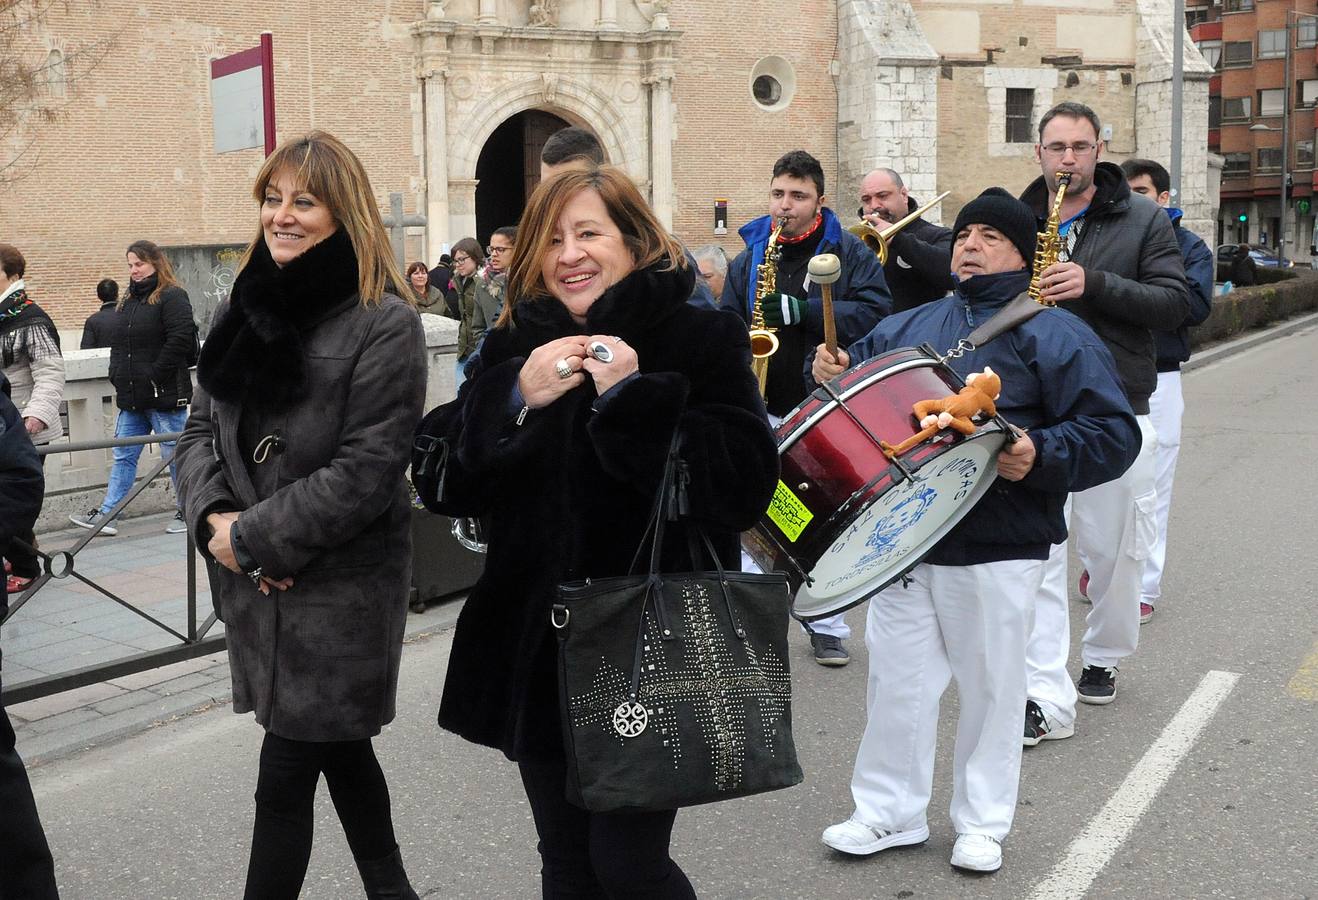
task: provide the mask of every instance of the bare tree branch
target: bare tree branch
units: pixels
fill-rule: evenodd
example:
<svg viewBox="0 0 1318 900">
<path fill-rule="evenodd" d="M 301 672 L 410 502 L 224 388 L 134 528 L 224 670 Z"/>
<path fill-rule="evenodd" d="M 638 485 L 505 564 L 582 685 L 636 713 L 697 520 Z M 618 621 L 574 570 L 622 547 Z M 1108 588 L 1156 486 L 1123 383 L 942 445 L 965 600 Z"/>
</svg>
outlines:
<svg viewBox="0 0 1318 900">
<path fill-rule="evenodd" d="M 40 127 L 58 121 L 78 85 L 111 53 L 117 34 L 74 45 L 61 44 L 51 48 L 39 36 L 52 12 L 95 5 L 95 0 L 80 5 L 69 0 L 0 0 L 0 185 L 17 180 L 22 167 L 31 167 L 36 161 Z"/>
</svg>

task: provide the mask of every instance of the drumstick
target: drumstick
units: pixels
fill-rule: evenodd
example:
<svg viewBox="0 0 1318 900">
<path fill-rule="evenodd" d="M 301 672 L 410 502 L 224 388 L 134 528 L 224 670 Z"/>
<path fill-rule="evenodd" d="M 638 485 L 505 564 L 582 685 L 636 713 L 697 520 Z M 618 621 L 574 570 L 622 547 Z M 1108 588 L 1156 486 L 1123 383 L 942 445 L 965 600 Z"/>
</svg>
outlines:
<svg viewBox="0 0 1318 900">
<path fill-rule="evenodd" d="M 838 348 L 833 308 L 832 285 L 840 276 L 840 259 L 835 254 L 821 254 L 811 258 L 808 269 L 811 280 L 821 286 L 823 313 L 824 341 L 829 352 L 836 360 Z"/>
</svg>

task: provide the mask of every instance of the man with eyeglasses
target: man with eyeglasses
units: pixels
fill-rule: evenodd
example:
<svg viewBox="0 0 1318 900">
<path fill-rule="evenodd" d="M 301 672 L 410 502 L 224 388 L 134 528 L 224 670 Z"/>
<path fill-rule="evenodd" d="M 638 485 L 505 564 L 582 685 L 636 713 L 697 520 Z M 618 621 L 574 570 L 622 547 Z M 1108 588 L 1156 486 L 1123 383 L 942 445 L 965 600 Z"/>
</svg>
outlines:
<svg viewBox="0 0 1318 900">
<path fill-rule="evenodd" d="M 1036 214 L 1042 230 L 1057 193 L 1057 172 L 1072 174 L 1060 212 L 1061 260 L 1041 272 L 1042 298 L 1085 319 L 1112 353 L 1129 402 L 1141 427 L 1142 447 L 1135 461 L 1120 479 L 1070 495 L 1068 520 L 1082 564 L 1089 574 L 1087 593 L 1092 605 L 1082 643 L 1082 671 L 1078 684 L 1073 684 L 1066 669 L 1070 649 L 1066 543 L 1053 545 L 1035 610 L 1035 623 L 1027 650 L 1027 696 L 1024 743 L 1028 746 L 1073 735 L 1076 700 L 1097 706 L 1113 702 L 1118 663 L 1137 649 L 1142 575 L 1155 533 L 1155 436 L 1149 415 L 1149 398 L 1157 384 L 1153 330 L 1176 329 L 1191 309 L 1180 251 L 1169 217 L 1152 201 L 1132 192 L 1120 167 L 1100 160 L 1103 149 L 1099 116 L 1084 104 L 1065 102 L 1053 107 L 1041 118 L 1035 156 L 1043 172 L 1020 197 Z"/>
</svg>

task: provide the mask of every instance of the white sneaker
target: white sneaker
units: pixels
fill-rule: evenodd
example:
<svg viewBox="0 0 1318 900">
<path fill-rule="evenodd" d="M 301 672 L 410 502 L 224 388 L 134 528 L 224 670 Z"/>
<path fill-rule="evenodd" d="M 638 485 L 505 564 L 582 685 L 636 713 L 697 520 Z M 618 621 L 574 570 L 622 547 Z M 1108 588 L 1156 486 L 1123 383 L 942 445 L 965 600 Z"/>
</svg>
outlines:
<svg viewBox="0 0 1318 900">
<path fill-rule="evenodd" d="M 822 842 L 834 850 L 852 855 L 865 856 L 893 847 L 923 843 L 930 837 L 927 826 L 907 830 L 889 831 L 869 826 L 850 818 L 845 821 L 826 828 L 822 836 Z"/>
<path fill-rule="evenodd" d="M 976 872 L 993 872 L 998 870 L 1002 863 L 1002 854 L 1000 842 L 990 836 L 979 834 L 960 834 L 955 842 L 950 862 L 953 867 Z"/>
</svg>

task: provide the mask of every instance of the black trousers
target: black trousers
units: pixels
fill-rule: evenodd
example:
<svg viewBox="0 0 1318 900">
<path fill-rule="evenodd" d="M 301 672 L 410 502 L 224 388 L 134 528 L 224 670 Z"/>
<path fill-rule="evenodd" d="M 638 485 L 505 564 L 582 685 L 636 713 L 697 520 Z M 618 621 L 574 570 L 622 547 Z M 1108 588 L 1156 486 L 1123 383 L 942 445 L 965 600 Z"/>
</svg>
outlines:
<svg viewBox="0 0 1318 900">
<path fill-rule="evenodd" d="M 52 856 L 40 821 L 28 778 L 22 761 L 15 749 L 15 734 L 6 712 L 0 709 L 0 900 L 58 900 Z"/>
<path fill-rule="evenodd" d="M 29 528 L 26 532 L 19 532 L 4 551 L 5 558 L 11 563 L 12 575 L 33 579 L 41 573 L 40 557 L 34 552 L 37 545 L 34 530 Z M 43 467 L 47 457 L 43 455 L 39 457 Z"/>
<path fill-rule="evenodd" d="M 566 770 L 564 761 L 550 763 L 524 762 L 518 763 L 539 838 L 538 849 L 542 858 L 542 887 L 544 900 L 561 900 L 565 898 L 634 898 L 648 900 L 693 900 L 697 896 L 684 873 L 668 854 L 676 810 L 634 813 L 592 813 L 570 803 L 565 796 Z"/>
<path fill-rule="evenodd" d="M 387 785 L 369 738 L 355 741 L 314 743 L 290 740 L 267 732 L 261 751 L 256 798 L 256 812 L 245 894 L 246 900 L 291 900 L 299 896 L 311 852 L 314 822 L 314 799 L 320 775 L 324 774 L 335 807 L 355 860 L 370 861 L 389 856 L 397 849 Z"/>
</svg>

